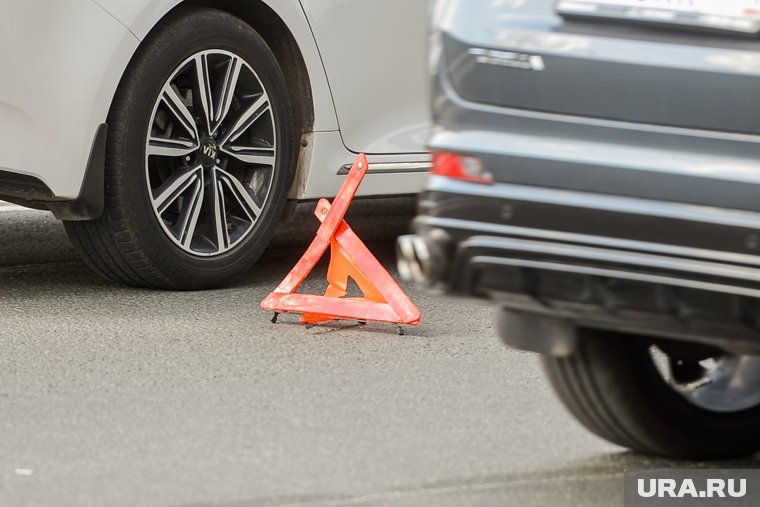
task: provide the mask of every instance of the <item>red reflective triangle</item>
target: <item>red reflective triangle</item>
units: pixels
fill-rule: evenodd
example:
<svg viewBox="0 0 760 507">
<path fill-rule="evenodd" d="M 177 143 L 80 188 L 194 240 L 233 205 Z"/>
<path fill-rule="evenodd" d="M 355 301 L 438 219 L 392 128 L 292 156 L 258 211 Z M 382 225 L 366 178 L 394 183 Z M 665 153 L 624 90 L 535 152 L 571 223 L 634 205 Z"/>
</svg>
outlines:
<svg viewBox="0 0 760 507">
<path fill-rule="evenodd" d="M 348 208 L 368 168 L 366 157 L 362 153 L 357 158 L 342 187 L 332 204 L 323 199 L 318 202 L 315 213 L 322 223 L 312 243 L 298 262 L 277 288 L 260 303 L 263 310 L 287 313 L 300 313 L 302 322 L 311 323 L 337 319 L 349 319 L 417 325 L 422 317 L 419 310 L 385 269 L 343 219 Z M 331 258 L 327 276 L 329 285 L 325 295 L 300 294 L 295 292 L 327 250 L 331 246 Z M 355 281 L 364 294 L 363 298 L 345 298 L 349 277 Z"/>
</svg>

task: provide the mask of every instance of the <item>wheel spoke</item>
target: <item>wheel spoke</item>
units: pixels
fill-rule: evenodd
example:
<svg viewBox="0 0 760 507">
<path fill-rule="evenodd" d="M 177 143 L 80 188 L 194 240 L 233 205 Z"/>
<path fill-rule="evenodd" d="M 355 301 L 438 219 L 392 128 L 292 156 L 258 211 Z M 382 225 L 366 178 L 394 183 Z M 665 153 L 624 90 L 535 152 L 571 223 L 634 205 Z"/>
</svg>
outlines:
<svg viewBox="0 0 760 507">
<path fill-rule="evenodd" d="M 153 199 L 156 210 L 159 215 L 163 214 L 166 209 L 181 195 L 192 185 L 198 181 L 202 181 L 202 165 L 183 172 L 178 172 L 174 174 L 163 183 L 158 189 L 153 192 Z"/>
<path fill-rule="evenodd" d="M 224 185 L 220 179 L 217 168 L 212 169 L 212 180 L 210 184 L 209 193 L 212 199 L 213 207 L 211 221 L 212 227 L 216 234 L 218 250 L 221 252 L 229 248 L 229 234 L 227 228 L 226 208 L 224 198 Z"/>
<path fill-rule="evenodd" d="M 173 115 L 194 140 L 198 140 L 198 131 L 192 115 L 179 95 L 171 85 L 170 83 L 167 83 L 162 91 L 161 98 Z"/>
<path fill-rule="evenodd" d="M 220 168 L 216 168 L 219 180 L 227 187 L 228 193 L 237 202 L 240 207 L 248 216 L 251 222 L 254 222 L 261 213 L 261 207 L 255 201 L 243 184 L 239 180 Z"/>
<path fill-rule="evenodd" d="M 210 133 L 213 115 L 213 105 L 207 55 L 203 54 L 195 56 L 195 70 L 196 68 L 195 81 L 194 107 L 198 108 L 202 116 L 202 122 Z"/>
<path fill-rule="evenodd" d="M 199 148 L 194 141 L 191 141 L 155 137 L 151 137 L 148 142 L 147 153 L 149 155 L 173 157 L 181 157 L 189 155 Z"/>
<path fill-rule="evenodd" d="M 235 92 L 242 67 L 242 60 L 236 57 L 231 57 L 228 63 L 223 82 L 218 94 L 216 103 L 217 105 L 214 116 L 214 124 L 211 133 L 215 134 L 217 130 L 229 112 L 233 101 Z"/>
<path fill-rule="evenodd" d="M 196 179 L 194 184 L 191 188 L 191 193 L 186 203 L 184 204 L 181 216 L 177 223 L 176 229 L 177 233 L 176 237 L 182 243 L 185 248 L 189 248 L 194 236 L 202 206 L 203 198 L 203 178 L 202 173 L 200 177 Z"/>
<path fill-rule="evenodd" d="M 247 164 L 254 164 L 270 166 L 274 166 L 275 160 L 275 153 L 274 148 L 263 148 L 247 147 L 230 146 L 221 149 L 223 152 Z"/>
<path fill-rule="evenodd" d="M 271 108 L 266 93 L 262 93 L 252 104 L 243 110 L 227 133 L 222 139 L 220 143 L 223 147 L 229 143 L 233 142 L 239 137 L 255 122 Z"/>
</svg>

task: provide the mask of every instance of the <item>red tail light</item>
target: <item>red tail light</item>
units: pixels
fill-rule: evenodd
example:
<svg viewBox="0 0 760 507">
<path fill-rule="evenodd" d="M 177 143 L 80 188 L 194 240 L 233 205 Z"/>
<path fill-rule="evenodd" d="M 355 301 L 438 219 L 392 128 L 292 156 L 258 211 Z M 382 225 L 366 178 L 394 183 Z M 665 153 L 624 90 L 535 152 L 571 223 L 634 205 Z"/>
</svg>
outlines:
<svg viewBox="0 0 760 507">
<path fill-rule="evenodd" d="M 482 164 L 478 158 L 454 153 L 442 152 L 433 152 L 433 165 L 431 174 L 478 183 L 493 183 L 493 179 L 492 175 L 483 169 Z"/>
</svg>

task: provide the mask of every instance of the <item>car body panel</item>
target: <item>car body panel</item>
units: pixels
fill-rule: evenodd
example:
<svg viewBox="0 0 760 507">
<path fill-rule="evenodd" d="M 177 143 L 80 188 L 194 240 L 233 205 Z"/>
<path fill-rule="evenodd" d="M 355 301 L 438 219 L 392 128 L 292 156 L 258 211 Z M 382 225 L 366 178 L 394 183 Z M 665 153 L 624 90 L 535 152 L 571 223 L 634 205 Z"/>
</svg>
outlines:
<svg viewBox="0 0 760 507">
<path fill-rule="evenodd" d="M 0 169 L 33 176 L 47 185 L 59 200 L 74 199 L 79 195 L 94 137 L 99 125 L 105 121 L 112 98 L 127 62 L 140 42 L 129 31 L 105 11 L 89 0 L 62 0 L 51 3 L 40 0 L 26 2 L 13 2 L 6 6 L 0 21 L 0 66 L 3 70 L 3 78 L 0 82 Z"/>
<path fill-rule="evenodd" d="M 449 62 L 458 61 L 451 68 L 451 81 L 463 98 L 489 104 L 563 114 L 727 132 L 760 133 L 760 125 L 756 122 L 757 108 L 751 105 L 760 103 L 760 90 L 756 85 L 760 70 L 760 58 L 753 52 L 675 44 L 625 40 L 571 34 L 543 33 L 517 29 L 509 32 L 509 38 L 497 37 L 486 46 L 506 49 L 482 53 L 449 37 L 445 38 L 445 50 Z M 541 70 L 527 70 L 516 65 L 512 59 L 502 58 L 505 53 L 509 55 L 517 54 L 540 62 Z M 509 87 L 493 86 L 499 82 L 509 82 Z M 715 93 L 729 89 L 731 93 Z"/>
<path fill-rule="evenodd" d="M 538 0 L 530 2 L 474 3 L 441 2 L 438 9 L 437 31 L 446 34 L 440 41 L 452 83 L 462 98 L 487 104 L 563 114 L 718 131 L 758 133 L 760 129 L 755 121 L 760 97 L 755 82 L 760 73 L 759 45 L 756 40 L 726 36 L 566 20 L 555 14 L 552 0 Z M 517 57 L 538 57 L 543 64 L 540 70 L 528 69 L 520 65 Z M 484 55 L 478 49 L 492 51 Z"/>
<path fill-rule="evenodd" d="M 760 71 L 757 39 L 600 22 L 583 22 L 564 19 L 555 13 L 553 0 L 536 0 L 529 2 L 439 2 L 436 14 L 436 31 L 447 35 L 440 41 L 447 56 L 452 81 L 462 98 L 502 106 L 594 117 L 717 130 L 758 132 L 746 108 L 751 110 L 756 91 L 752 81 Z M 543 62 L 541 69 L 528 69 L 519 63 L 519 56 L 540 58 Z M 472 52 L 477 49 L 492 50 L 492 55 Z M 708 96 L 710 101 L 693 99 Z M 510 86 L 498 86 L 499 81 Z M 729 101 L 727 97 L 743 99 Z"/>
<path fill-rule="evenodd" d="M 380 2 L 369 2 L 362 0 L 301 0 L 320 50 L 332 92 L 344 142 L 351 151 L 377 154 L 423 152 L 429 129 L 429 97 L 426 67 L 426 52 L 428 4 L 427 0 L 384 0 Z"/>
<path fill-rule="evenodd" d="M 339 131 L 331 132 L 316 132 L 307 137 L 308 146 L 302 150 L 297 178 L 291 191 L 291 199 L 316 199 L 326 196 L 335 196 L 345 180 L 345 171 L 340 170 L 354 161 L 356 154 L 345 148 Z M 369 163 L 368 172 L 357 192 L 357 196 L 372 196 L 410 194 L 415 194 L 424 188 L 430 165 L 430 154 L 376 154 L 367 156 Z"/>
<path fill-rule="evenodd" d="M 690 203 L 754 209 L 753 201 L 741 186 L 760 182 L 760 138 L 751 132 L 760 97 L 753 101 L 759 69 L 749 62 L 760 61 L 760 41 L 658 30 L 654 32 L 638 27 L 614 27 L 593 23 L 569 23 L 553 13 L 553 2 L 543 0 L 534 2 L 476 2 L 466 7 L 456 2 L 443 2 L 437 6 L 435 28 L 438 49 L 434 63 L 440 75 L 435 84 L 435 121 L 438 126 L 430 144 L 435 149 L 450 146 L 466 151 L 470 144 L 502 156 L 501 165 L 487 167 L 496 181 L 590 191 Z M 543 60 L 543 71 L 520 67 L 500 52 L 538 57 Z M 494 49 L 497 62 L 480 60 L 469 49 Z M 640 76 L 625 89 L 618 80 L 622 76 Z M 679 102 L 675 95 L 680 91 L 690 99 Z M 613 64 L 627 70 L 620 73 L 607 66 Z M 711 86 L 722 82 L 719 95 Z M 742 127 L 732 127 L 731 117 Z M 639 98 L 638 86 L 646 92 Z M 583 63 L 595 59 L 590 68 Z M 614 92 L 599 92 L 603 87 Z M 728 108 L 730 115 L 719 112 Z"/>
</svg>

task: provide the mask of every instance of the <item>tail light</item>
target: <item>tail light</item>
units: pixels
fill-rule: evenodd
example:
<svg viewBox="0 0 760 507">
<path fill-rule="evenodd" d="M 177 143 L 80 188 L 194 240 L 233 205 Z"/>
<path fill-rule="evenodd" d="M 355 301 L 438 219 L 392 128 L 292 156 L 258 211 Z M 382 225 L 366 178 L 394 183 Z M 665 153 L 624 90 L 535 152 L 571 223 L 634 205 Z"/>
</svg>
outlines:
<svg viewBox="0 0 760 507">
<path fill-rule="evenodd" d="M 433 161 L 432 174 L 472 182 L 489 184 L 493 182 L 493 176 L 484 169 L 481 162 L 478 158 L 454 153 L 444 152 L 433 152 Z"/>
</svg>

